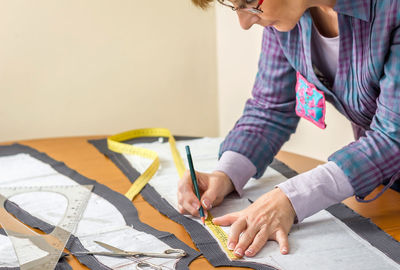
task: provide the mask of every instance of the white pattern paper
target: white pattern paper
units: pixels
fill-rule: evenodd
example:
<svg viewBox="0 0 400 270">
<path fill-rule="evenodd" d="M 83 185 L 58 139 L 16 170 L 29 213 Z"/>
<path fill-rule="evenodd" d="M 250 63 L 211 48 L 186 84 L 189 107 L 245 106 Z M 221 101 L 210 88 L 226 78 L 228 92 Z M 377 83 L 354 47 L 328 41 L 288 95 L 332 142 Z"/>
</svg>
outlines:
<svg viewBox="0 0 400 270">
<path fill-rule="evenodd" d="M 246 257 L 242 260 L 271 265 L 279 269 L 294 269 L 298 270 L 323 269 L 341 270 L 346 269 L 352 270 L 357 269 L 370 270 L 381 269 L 400 269 L 400 266 L 355 233 L 343 223 L 328 212 L 324 210 L 306 219 L 302 223 L 294 225 L 289 236 L 291 250 L 289 255 L 281 255 L 277 243 L 272 241 L 268 242 L 264 248 L 253 258 Z M 179 177 L 175 168 L 168 143 L 153 142 L 134 145 L 156 151 L 160 156 L 161 168 L 149 182 L 161 196 L 167 200 L 177 210 L 177 185 Z M 220 206 L 214 208 L 211 212 L 214 217 L 220 216 L 235 211 L 242 210 L 251 203 L 247 199 L 255 200 L 263 194 L 271 190 L 279 183 L 287 179 L 273 168 L 268 168 L 262 178 L 257 180 L 251 179 L 244 188 L 243 198 L 231 194 Z M 185 144 L 190 146 L 195 169 L 202 172 L 212 172 L 216 167 L 219 146 L 223 138 L 204 138 L 195 140 L 177 141 L 177 147 L 186 164 Z M 124 155 L 134 167 L 143 167 L 148 160 L 132 159 L 129 155 Z M 224 227 L 225 232 L 229 233 L 229 227 Z M 198 222 L 201 221 L 197 218 L 190 217 Z"/>
<path fill-rule="evenodd" d="M 115 246 L 125 250 L 136 251 L 149 251 L 162 253 L 165 249 L 172 248 L 151 235 L 138 231 L 131 227 L 127 226 L 123 217 L 116 207 L 102 197 L 92 193 L 86 208 L 74 234 L 79 238 L 86 249 L 90 251 L 106 251 L 93 241 L 101 241 Z M 51 166 L 27 154 L 18 154 L 10 156 L 0 157 L 0 187 L 24 186 L 71 185 L 79 184 L 54 170 Z M 50 224 L 56 225 L 63 216 L 68 202 L 66 198 L 59 194 L 48 192 L 33 192 L 12 196 L 10 200 L 32 215 Z M 0 235 L 0 267 L 18 267 L 19 263 L 10 240 L 5 235 Z M 120 258 L 113 258 L 102 256 L 95 256 L 100 262 L 113 269 L 132 269 L 139 261 Z M 164 269 L 174 269 L 177 259 L 147 259 L 153 263 L 163 265 Z M 45 256 L 42 250 L 30 250 L 26 252 L 27 256 L 23 259 L 25 263 Z"/>
</svg>

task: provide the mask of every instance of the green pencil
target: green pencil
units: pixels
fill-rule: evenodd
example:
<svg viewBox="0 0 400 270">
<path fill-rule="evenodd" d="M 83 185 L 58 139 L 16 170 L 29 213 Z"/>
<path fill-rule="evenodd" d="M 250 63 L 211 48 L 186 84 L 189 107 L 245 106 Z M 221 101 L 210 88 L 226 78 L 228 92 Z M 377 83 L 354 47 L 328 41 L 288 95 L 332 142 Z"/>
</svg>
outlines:
<svg viewBox="0 0 400 270">
<path fill-rule="evenodd" d="M 200 195 L 197 180 L 194 168 L 190 150 L 189 145 L 185 146 L 190 172 L 192 181 L 194 188 L 195 193 L 197 197 L 199 200 L 199 202 L 201 198 Z M 201 204 L 200 205 L 199 212 L 203 225 L 205 225 L 205 217 L 203 208 Z"/>
</svg>

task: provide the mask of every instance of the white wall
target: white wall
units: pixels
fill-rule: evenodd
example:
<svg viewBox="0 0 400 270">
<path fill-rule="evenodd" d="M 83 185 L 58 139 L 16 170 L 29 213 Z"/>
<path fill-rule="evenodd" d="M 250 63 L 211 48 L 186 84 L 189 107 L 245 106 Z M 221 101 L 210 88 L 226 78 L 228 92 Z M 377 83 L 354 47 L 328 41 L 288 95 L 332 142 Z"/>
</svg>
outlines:
<svg viewBox="0 0 400 270">
<path fill-rule="evenodd" d="M 219 125 L 220 135 L 223 136 L 232 128 L 235 122 L 241 114 L 244 107 L 245 102 L 250 95 L 257 69 L 258 58 L 261 46 L 262 28 L 259 26 L 253 26 L 250 30 L 246 31 L 241 29 L 234 12 L 226 8 L 216 5 L 217 31 L 218 86 L 219 96 L 218 108 L 219 114 Z M 289 140 L 282 149 L 322 160 L 326 160 L 329 155 L 335 151 L 346 145 L 353 140 L 353 136 L 349 122 L 341 115 L 328 103 L 326 118 L 327 128 L 322 130 L 305 120 L 301 120 L 296 133 Z"/>
<path fill-rule="evenodd" d="M 173 1 L 157 0 L 151 1 L 121 0 L 117 1 L 107 0 L 2 0 L 0 12 L 0 141 L 7 141 L 32 138 L 79 135 L 110 134 L 135 128 L 150 127 L 168 127 L 176 134 L 217 136 L 218 132 L 215 39 L 215 14 L 213 10 L 205 12 L 193 6 L 190 1 Z"/>
</svg>

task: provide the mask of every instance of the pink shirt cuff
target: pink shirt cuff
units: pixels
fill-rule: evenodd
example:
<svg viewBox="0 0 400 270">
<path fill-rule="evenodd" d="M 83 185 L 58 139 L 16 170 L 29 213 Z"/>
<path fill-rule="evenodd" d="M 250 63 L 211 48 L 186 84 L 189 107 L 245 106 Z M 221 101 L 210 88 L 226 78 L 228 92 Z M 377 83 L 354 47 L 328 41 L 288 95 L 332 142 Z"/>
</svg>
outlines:
<svg viewBox="0 0 400 270">
<path fill-rule="evenodd" d="M 334 204 L 338 203 L 354 194 L 354 190 L 345 174 L 334 162 L 330 161 L 307 172 L 298 175 L 276 186 L 279 188 L 285 193 L 291 202 L 297 215 L 298 222 Z"/>
<path fill-rule="evenodd" d="M 225 151 L 222 155 L 218 162 L 216 170 L 224 172 L 225 174 L 229 176 L 239 196 L 242 196 L 243 188 L 248 181 L 252 176 L 256 174 L 256 168 L 252 162 L 248 158 L 243 155 L 233 151 Z"/>
</svg>

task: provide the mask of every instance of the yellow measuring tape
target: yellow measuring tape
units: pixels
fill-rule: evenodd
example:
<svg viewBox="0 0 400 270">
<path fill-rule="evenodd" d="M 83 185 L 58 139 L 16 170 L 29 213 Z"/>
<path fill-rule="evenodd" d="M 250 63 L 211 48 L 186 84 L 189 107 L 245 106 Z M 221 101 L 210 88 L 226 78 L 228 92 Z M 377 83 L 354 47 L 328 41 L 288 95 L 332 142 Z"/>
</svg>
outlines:
<svg viewBox="0 0 400 270">
<path fill-rule="evenodd" d="M 173 136 L 169 130 L 164 128 L 148 128 L 146 129 L 138 129 L 125 132 L 114 135 L 107 138 L 108 148 L 115 152 L 123 154 L 130 154 L 153 160 L 149 167 L 137 178 L 128 191 L 125 196 L 131 200 L 133 200 L 140 192 L 157 171 L 160 163 L 159 160 L 158 155 L 155 151 L 147 149 L 124 143 L 124 141 L 130 140 L 135 138 L 148 137 L 167 137 L 168 139 L 173 159 L 180 178 L 182 178 L 186 168 L 177 148 L 175 140 Z M 220 226 L 216 225 L 212 222 L 212 216 L 209 212 L 205 222 L 207 227 L 211 230 L 231 259 L 237 259 L 237 258 L 232 251 L 227 248 L 227 235 Z"/>
</svg>

